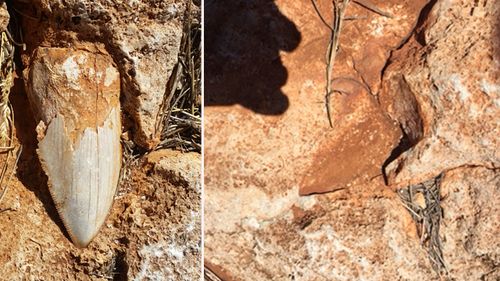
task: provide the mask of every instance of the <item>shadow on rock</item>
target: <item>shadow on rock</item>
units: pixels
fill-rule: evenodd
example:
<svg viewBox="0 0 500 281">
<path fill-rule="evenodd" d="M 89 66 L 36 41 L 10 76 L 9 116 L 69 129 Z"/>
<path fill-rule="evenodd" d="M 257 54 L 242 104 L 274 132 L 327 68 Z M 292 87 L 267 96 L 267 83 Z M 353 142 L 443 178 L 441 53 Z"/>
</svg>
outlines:
<svg viewBox="0 0 500 281">
<path fill-rule="evenodd" d="M 265 0 L 245 1 L 241 0 L 231 1 L 219 1 L 214 0 L 205 2 L 205 104 L 207 106 L 239 104 L 259 114 L 276 115 L 284 113 L 289 105 L 289 101 L 280 88 L 286 83 L 288 74 L 280 59 L 280 51 L 292 51 L 297 47 L 301 39 L 301 35 L 294 23 L 283 15 L 272 0 Z"/>
</svg>

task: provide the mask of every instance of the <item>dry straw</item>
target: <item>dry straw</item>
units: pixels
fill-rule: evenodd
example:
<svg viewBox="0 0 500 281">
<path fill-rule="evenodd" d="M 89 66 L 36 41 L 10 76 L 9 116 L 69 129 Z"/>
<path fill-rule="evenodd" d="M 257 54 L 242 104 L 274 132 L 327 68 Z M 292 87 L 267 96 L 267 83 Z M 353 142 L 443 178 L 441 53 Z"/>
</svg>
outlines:
<svg viewBox="0 0 500 281">
<path fill-rule="evenodd" d="M 440 203 L 441 198 L 440 194 L 440 190 L 442 175 L 428 181 L 399 190 L 398 194 L 402 201 L 404 206 L 410 213 L 413 219 L 418 226 L 421 238 L 421 244 L 426 247 L 430 260 L 435 271 L 439 274 L 448 273 L 446 265 L 443 258 L 441 239 L 439 233 L 441 221 L 443 213 Z"/>
<path fill-rule="evenodd" d="M 14 147 L 13 146 L 13 129 L 14 119 L 12 107 L 9 101 L 10 90 L 13 85 L 13 60 L 14 48 L 6 31 L 1 33 L 0 58 L 0 136 L 0 156 L 2 160 L 2 165 L 0 168 L 0 203 L 6 193 L 8 187 L 3 187 L 4 182 L 9 166 L 9 161 L 13 154 Z M 12 175 L 12 173 L 7 182 L 8 183 Z M 17 154 L 20 155 L 20 149 Z"/>
<path fill-rule="evenodd" d="M 13 83 L 13 79 L 12 75 L 13 69 L 13 57 L 14 49 L 7 36 L 6 32 L 2 32 L 1 36 L 0 57 L 0 98 L 0 148 L 2 152 L 8 151 L 12 150 L 12 137 L 13 132 L 12 128 L 13 122 L 13 115 L 11 105 L 9 101 L 9 96 Z"/>
<path fill-rule="evenodd" d="M 183 35 L 177 64 L 174 69 L 167 85 L 167 90 L 164 96 L 160 113 L 157 119 L 157 130 L 161 131 L 160 136 L 161 141 L 157 148 L 179 148 L 185 151 L 201 151 L 201 44 L 201 24 L 197 19 L 193 19 L 193 13 L 190 0 L 187 7 Z"/>
</svg>

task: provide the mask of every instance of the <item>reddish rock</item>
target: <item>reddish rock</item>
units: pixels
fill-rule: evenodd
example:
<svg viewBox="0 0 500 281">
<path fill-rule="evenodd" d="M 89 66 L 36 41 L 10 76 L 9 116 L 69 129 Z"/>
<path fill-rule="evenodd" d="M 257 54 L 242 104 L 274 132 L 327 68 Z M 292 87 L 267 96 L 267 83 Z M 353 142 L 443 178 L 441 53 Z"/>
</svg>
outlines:
<svg viewBox="0 0 500 281">
<path fill-rule="evenodd" d="M 475 168 L 460 168 L 446 173 L 442 185 L 442 206 L 444 210 L 443 222 L 441 228 L 444 259 L 451 278 L 457 280 L 498 280 L 500 276 L 497 265 L 500 261 L 500 198 L 500 178 L 497 170 L 491 170 L 484 168 L 479 167 Z"/>
<path fill-rule="evenodd" d="M 235 280 L 399 280 L 437 280 L 426 250 L 422 245 L 414 221 L 390 188 L 383 183 L 381 173 L 386 170 L 391 187 L 421 182 L 444 172 L 442 189 L 444 217 L 441 226 L 443 253 L 450 277 L 456 280 L 495 280 L 499 277 L 494 267 L 498 263 L 497 188 L 498 146 L 495 137 L 498 133 L 498 71 L 499 53 L 491 42 L 500 32 L 494 29 L 498 21 L 494 1 L 370 1 L 379 8 L 392 14 L 395 18 L 384 18 L 351 2 L 346 16 L 359 15 L 367 18 L 345 22 L 333 77 L 350 77 L 359 82 L 336 81 L 332 86 L 349 94 L 332 96 L 333 129 L 329 128 L 324 107 L 324 56 L 329 34 L 309 3 L 300 1 L 250 2 L 237 1 L 225 6 L 209 3 L 222 17 L 213 18 L 213 41 L 232 39 L 234 54 L 225 49 L 216 49 L 228 57 L 207 52 L 209 66 L 217 70 L 213 76 L 207 75 L 206 99 L 223 91 L 239 91 L 230 102 L 209 102 L 205 114 L 205 258 L 210 268 Z M 281 33 L 270 27 L 289 26 L 291 22 L 301 35 L 297 47 L 285 48 L 275 42 L 287 42 L 295 32 Z M 262 28 L 253 34 L 250 28 L 241 30 L 237 18 L 253 18 Z M 276 106 L 269 111 L 269 94 L 277 101 L 286 96 L 286 108 Z M 329 22 L 329 1 L 316 1 Z M 260 68 L 256 66 L 265 54 L 274 55 Z M 299 189 L 302 194 L 337 190 L 323 195 L 298 196 Z M 258 73 L 235 73 L 248 65 Z M 241 92 L 251 94 L 249 103 L 241 100 Z M 257 40 L 267 31 L 273 40 Z M 262 83 L 274 91 L 263 93 Z M 259 12 L 267 9 L 266 17 L 258 17 Z M 268 77 L 281 77 L 270 82 Z"/>
<path fill-rule="evenodd" d="M 498 40 L 498 27 L 499 7 L 494 1 L 485 1 L 483 5 L 472 1 L 461 1 L 460 5 L 455 1 L 438 1 L 427 16 L 422 22 L 421 26 L 403 48 L 394 53 L 392 61 L 385 72 L 382 91 L 380 97 L 381 102 L 391 117 L 400 123 L 406 136 L 404 149 L 413 148 L 405 152 L 386 168 L 390 184 L 401 186 L 420 182 L 433 177 L 445 171 L 465 166 L 482 166 L 490 168 L 498 168 L 500 163 L 499 136 L 500 76 L 499 65 L 500 59 L 493 43 Z"/>
<path fill-rule="evenodd" d="M 314 158 L 314 165 L 310 167 L 300 185 L 300 194 L 305 195 L 313 193 L 321 193 L 350 187 L 362 181 L 369 181 L 374 178 L 381 175 L 381 167 L 391 152 L 396 146 L 400 137 L 399 129 L 380 109 L 374 97 L 359 88 L 341 100 L 337 100 L 337 108 L 341 108 L 341 117 L 336 118 L 335 129 L 326 132 L 328 139 L 322 142 Z"/>
<path fill-rule="evenodd" d="M 229 6 L 210 2 L 206 11 L 208 40 L 221 45 L 207 47 L 207 70 L 206 74 L 205 151 L 205 258 L 212 269 L 236 280 L 266 280 L 275 279 L 318 280 L 383 279 L 430 280 L 436 277 L 424 249 L 420 247 L 414 223 L 389 188 L 385 193 L 381 168 L 401 139 L 400 127 L 379 104 L 378 99 L 382 72 L 392 49 L 399 47 L 410 34 L 426 1 L 395 1 L 374 3 L 395 16 L 390 20 L 351 2 L 347 15 L 366 17 L 353 21 L 346 21 L 335 66 L 334 78 L 348 78 L 337 80 L 332 87 L 347 93 L 332 95 L 333 129 L 329 125 L 324 104 L 325 68 L 324 60 L 329 33 L 319 19 L 310 2 L 292 1 L 234 1 Z M 332 14 L 328 2 L 320 2 L 320 10 L 328 17 Z M 331 194 L 304 196 L 300 194 L 331 191 L 341 189 Z M 238 19 L 253 19 L 243 29 Z M 224 40 L 230 41 L 232 48 L 224 48 Z M 282 108 L 282 96 L 286 96 L 287 104 Z M 268 12 L 260 18 L 261 10 Z M 295 28 L 300 34 L 298 43 Z M 261 28 L 253 30 L 257 22 Z M 235 94 L 228 98 L 226 92 Z"/>
</svg>

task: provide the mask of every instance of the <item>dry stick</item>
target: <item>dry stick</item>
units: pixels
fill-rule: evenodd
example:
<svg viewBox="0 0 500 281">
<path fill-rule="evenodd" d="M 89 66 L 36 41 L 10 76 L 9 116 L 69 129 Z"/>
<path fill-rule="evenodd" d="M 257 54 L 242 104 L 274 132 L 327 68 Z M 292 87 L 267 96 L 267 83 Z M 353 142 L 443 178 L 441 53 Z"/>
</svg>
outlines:
<svg viewBox="0 0 500 281">
<path fill-rule="evenodd" d="M 332 27 L 329 25 L 323 17 L 316 4 L 314 0 L 311 0 L 311 1 L 316 12 L 323 24 L 332 31 L 333 31 Z"/>
<path fill-rule="evenodd" d="M 172 74 L 168 82 L 167 81 L 166 92 L 163 98 L 162 103 L 159 110 L 159 114 L 156 119 L 155 130 L 155 135 L 158 133 L 162 126 L 168 126 L 168 121 L 167 124 L 162 124 L 164 120 L 167 120 L 170 118 L 171 110 L 171 101 L 175 93 L 176 86 L 179 80 L 180 75 L 182 67 L 181 63 L 177 62 L 173 69 Z M 168 105 L 169 109 L 165 115 L 165 109 Z"/>
<path fill-rule="evenodd" d="M 24 43 L 19 43 L 15 41 L 8 30 L 6 30 L 4 31 L 10 41 L 15 45 L 19 47 L 22 47 L 22 50 L 25 51 L 26 49 L 26 44 Z"/>
<path fill-rule="evenodd" d="M 326 85 L 325 103 L 329 124 L 333 129 L 333 123 L 331 118 L 330 103 L 330 97 L 333 92 L 332 87 L 332 74 L 339 43 L 339 39 L 342 28 L 342 24 L 345 19 L 345 12 L 350 1 L 349 0 L 339 1 L 339 3 L 335 0 L 332 1 L 333 6 L 333 22 L 332 26 L 329 25 L 321 14 L 314 0 L 311 1 L 316 12 L 321 20 L 331 31 L 330 39 L 327 50 Z M 352 0 L 357 4 L 371 11 L 386 17 L 392 18 L 393 17 L 390 13 L 384 12 L 371 3 L 365 0 Z"/>
<path fill-rule="evenodd" d="M 326 109 L 330 127 L 334 128 L 333 127 L 333 123 L 331 118 L 330 105 L 330 96 L 332 93 L 331 82 L 332 84 L 332 72 L 338 48 L 339 42 L 339 38 L 342 27 L 342 24 L 345 11 L 349 3 L 349 0 L 341 1 L 340 0 L 338 4 L 335 0 L 332 1 L 333 7 L 333 21 L 332 26 L 328 25 L 326 21 L 321 14 L 314 0 L 311 0 L 315 10 L 318 15 L 323 23 L 330 29 L 331 33 L 326 55 L 326 87 L 325 101 Z"/>
<path fill-rule="evenodd" d="M 330 97 L 332 93 L 332 73 L 338 48 L 339 42 L 340 33 L 342 28 L 342 24 L 345 11 L 349 3 L 349 0 L 343 2 L 338 5 L 335 0 L 332 2 L 334 6 L 334 16 L 331 35 L 330 40 L 327 51 L 327 70 L 326 75 L 327 79 L 326 92 L 325 100 L 327 113 L 330 127 L 334 128 L 333 127 L 333 123 L 331 118 L 330 105 Z"/>
<path fill-rule="evenodd" d="M 191 92 L 191 113 L 194 114 L 195 110 L 195 101 L 196 97 L 195 84 L 195 76 L 194 63 L 193 58 L 191 52 L 192 45 L 191 30 L 192 21 L 191 6 L 191 0 L 189 0 L 187 10 L 188 14 L 186 34 L 187 36 L 187 53 L 186 55 L 188 63 L 188 67 L 190 76 Z"/>
<path fill-rule="evenodd" d="M 389 18 L 393 18 L 393 15 L 387 12 L 383 11 L 377 7 L 373 4 L 365 0 L 351 0 L 355 3 L 369 10 L 378 14 Z"/>
</svg>

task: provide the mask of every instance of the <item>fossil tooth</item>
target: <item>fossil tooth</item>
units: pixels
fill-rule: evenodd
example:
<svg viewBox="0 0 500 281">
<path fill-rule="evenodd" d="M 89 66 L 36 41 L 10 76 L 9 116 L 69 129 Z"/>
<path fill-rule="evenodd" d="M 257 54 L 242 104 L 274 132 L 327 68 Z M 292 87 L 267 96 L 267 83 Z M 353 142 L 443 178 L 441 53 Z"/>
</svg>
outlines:
<svg viewBox="0 0 500 281">
<path fill-rule="evenodd" d="M 76 48 L 37 48 L 30 67 L 26 74 L 28 94 L 31 106 L 39 122 L 37 129 L 39 143 L 37 151 L 44 170 L 48 177 L 49 190 L 61 218 L 74 244 L 81 248 L 87 246 L 99 230 L 106 218 L 113 202 L 119 175 L 121 159 L 120 135 L 121 129 L 119 100 L 120 88 L 119 74 L 110 57 L 103 48 L 95 45 L 86 45 Z"/>
</svg>

